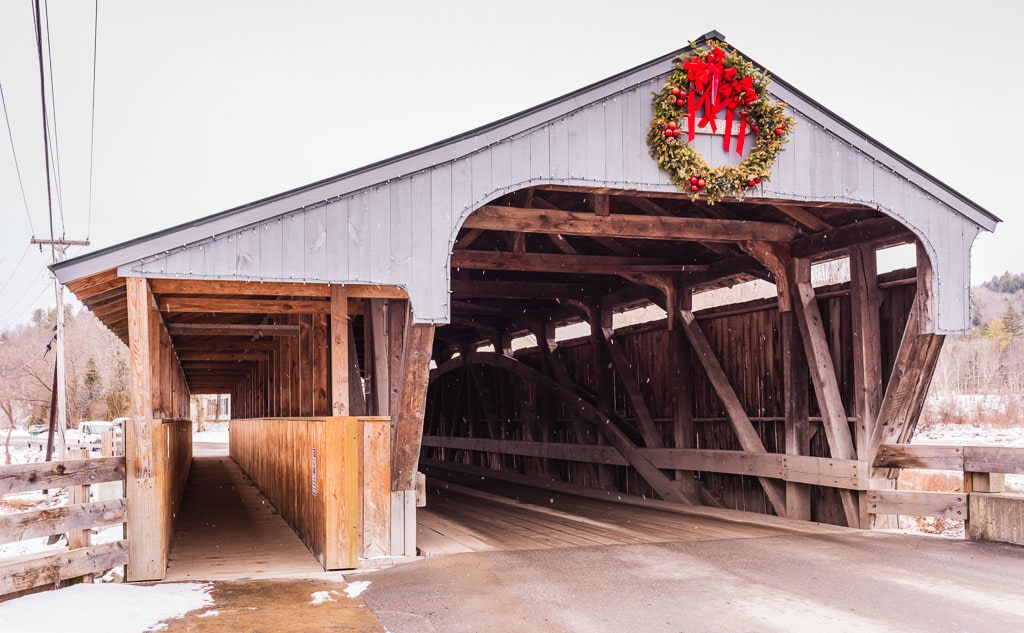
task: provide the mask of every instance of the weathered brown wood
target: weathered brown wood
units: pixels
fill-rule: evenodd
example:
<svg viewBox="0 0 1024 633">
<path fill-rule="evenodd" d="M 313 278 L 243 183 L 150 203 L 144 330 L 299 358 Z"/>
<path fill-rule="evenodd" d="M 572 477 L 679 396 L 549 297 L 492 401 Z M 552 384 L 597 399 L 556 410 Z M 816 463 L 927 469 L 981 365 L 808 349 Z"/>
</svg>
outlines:
<svg viewBox="0 0 1024 633">
<path fill-rule="evenodd" d="M 596 193 L 589 196 L 589 201 L 592 211 L 596 216 L 603 217 L 607 217 L 610 213 L 610 195 L 603 193 Z"/>
<path fill-rule="evenodd" d="M 612 368 L 623 386 L 637 420 L 638 425 L 647 448 L 662 448 L 664 443 L 648 406 L 644 399 L 628 361 L 620 346 L 620 342 L 613 337 L 610 329 L 601 331 L 602 339 L 611 361 Z"/>
<path fill-rule="evenodd" d="M 812 213 L 802 206 L 778 204 L 768 205 L 780 212 L 815 232 L 827 231 L 833 229 L 833 226 Z"/>
<path fill-rule="evenodd" d="M 174 313 L 235 314 L 314 314 L 329 313 L 332 304 L 328 301 L 308 299 L 285 299 L 281 300 L 265 299 L 229 299 L 218 297 L 214 299 L 208 298 L 162 296 L 159 305 L 161 312 Z"/>
<path fill-rule="evenodd" d="M 730 383 L 713 350 L 691 311 L 680 308 L 680 323 L 687 337 L 725 409 L 731 425 L 743 450 L 752 453 L 765 453 L 766 450 Z M 759 481 L 775 511 L 780 516 L 786 516 L 786 507 L 784 491 L 781 485 L 766 478 L 760 477 Z"/>
<path fill-rule="evenodd" d="M 457 240 L 454 246 L 455 251 L 456 250 L 469 248 L 483 233 L 483 229 L 472 229 L 466 231 L 464 235 Z"/>
<path fill-rule="evenodd" d="M 405 328 L 405 336 L 402 375 L 398 378 L 402 383 L 400 408 L 391 416 L 395 421 L 395 442 L 393 446 L 392 481 L 392 492 L 415 490 L 415 476 L 419 457 L 427 388 L 429 379 L 431 354 L 434 336 L 434 326 L 430 324 L 409 324 Z"/>
<path fill-rule="evenodd" d="M 473 352 L 445 363 L 437 368 L 435 376 L 440 375 L 464 365 L 481 364 L 497 366 L 531 381 L 538 387 L 557 396 L 594 424 L 596 428 L 608 441 L 651 486 L 662 498 L 690 505 L 696 505 L 696 500 L 688 497 L 663 473 L 651 464 L 636 445 L 602 412 L 596 407 L 559 382 L 516 360 L 500 354 Z"/>
<path fill-rule="evenodd" d="M 914 516 L 943 517 L 964 520 L 968 520 L 968 494 L 962 493 L 905 491 L 901 490 L 876 490 L 867 492 L 869 512 L 876 514 L 894 514 Z"/>
<path fill-rule="evenodd" d="M 454 296 L 482 298 L 505 299 L 549 299 L 553 300 L 572 299 L 582 299 L 598 293 L 588 286 L 580 284 L 520 282 L 514 281 L 468 281 L 453 279 L 451 283 L 451 291 Z"/>
<path fill-rule="evenodd" d="M 793 257 L 813 257 L 846 250 L 850 244 L 873 243 L 877 247 L 913 242 L 914 237 L 912 232 L 896 220 L 889 217 L 865 220 L 793 240 L 791 250 Z"/>
<path fill-rule="evenodd" d="M 779 479 L 806 484 L 860 490 L 866 489 L 868 483 L 864 476 L 868 465 L 858 461 L 767 453 L 697 449 L 637 449 L 657 468 L 734 474 Z M 612 446 L 549 443 L 438 436 L 424 436 L 423 445 L 457 449 L 613 465 L 629 465 L 628 461 Z"/>
<path fill-rule="evenodd" d="M 809 418 L 809 379 L 807 362 L 795 315 L 791 311 L 780 313 L 780 325 L 783 355 L 783 383 L 785 422 L 785 448 L 788 455 L 802 456 L 810 453 L 811 428 Z M 811 490 L 809 485 L 796 482 L 787 482 L 786 487 L 787 516 L 794 519 L 811 520 Z"/>
<path fill-rule="evenodd" d="M 86 484 L 93 484 L 124 479 L 126 470 L 125 457 L 110 457 L 77 460 L 7 465 L 0 466 L 0 495 L 13 494 L 53 488 L 61 488 Z"/>
<path fill-rule="evenodd" d="M 331 337 L 330 354 L 331 384 L 330 398 L 333 416 L 345 416 L 350 413 L 349 390 L 349 367 L 348 348 L 350 344 L 348 333 L 347 293 L 344 286 L 331 285 L 330 335 Z"/>
<path fill-rule="evenodd" d="M 706 271 L 708 266 L 679 264 L 664 258 L 592 255 L 513 252 L 501 251 L 454 251 L 451 258 L 451 266 L 455 268 L 584 274 L 604 274 L 613 275 L 622 272 L 671 272 Z"/>
<path fill-rule="evenodd" d="M 73 530 L 79 530 L 125 522 L 126 513 L 126 501 L 122 498 L 114 500 L 101 501 L 9 514 L 0 514 L 0 544 L 9 543 L 33 538 L 59 534 Z"/>
<path fill-rule="evenodd" d="M 564 254 L 576 254 L 577 250 L 561 235 L 557 234 L 548 234 L 548 237 L 553 244 Z"/>
<path fill-rule="evenodd" d="M 330 284 L 324 284 L 294 282 L 244 281 L 181 279 L 163 279 L 155 278 L 150 280 L 152 291 L 159 295 L 214 295 L 296 297 L 319 298 L 326 299 L 330 297 Z M 407 294 L 400 287 L 368 284 L 346 284 L 347 295 L 352 298 L 406 298 Z"/>
<path fill-rule="evenodd" d="M 367 417 L 359 419 L 362 429 L 359 461 L 360 465 L 361 516 L 360 525 L 360 552 L 363 557 L 370 558 L 391 555 L 391 440 L 390 419 L 386 417 Z"/>
<path fill-rule="evenodd" d="M 669 379 L 674 391 L 675 399 L 673 411 L 673 447 L 677 449 L 691 449 L 695 448 L 693 368 L 691 362 L 691 349 L 685 333 L 678 327 L 672 329 L 670 337 L 671 351 L 671 367 L 674 372 L 674 379 Z M 696 471 L 677 470 L 675 474 L 676 480 L 684 491 L 693 496 L 699 495 L 699 484 Z M 676 303 L 671 309 L 671 313 L 678 314 L 680 310 L 692 311 L 692 292 L 689 287 L 676 287 Z"/>
<path fill-rule="evenodd" d="M 357 416 L 365 416 L 367 412 L 367 403 L 363 387 L 362 372 L 355 343 L 355 334 L 353 321 L 349 319 L 348 324 L 348 342 L 349 384 L 349 399 L 350 415 Z"/>
<path fill-rule="evenodd" d="M 325 420 L 323 454 L 323 465 L 325 476 L 323 483 L 325 532 L 324 555 L 323 563 L 325 570 L 355 569 L 358 565 L 360 530 L 360 517 L 363 511 L 360 492 L 360 448 L 363 442 L 362 427 L 356 417 L 330 417 Z"/>
<path fill-rule="evenodd" d="M 866 457 L 871 451 L 871 440 L 882 398 L 881 331 L 879 319 L 880 291 L 878 284 L 876 254 L 873 247 L 858 244 L 850 249 L 852 327 L 853 331 L 854 383 L 854 411 L 857 418 L 856 446 L 857 454 Z"/>
<path fill-rule="evenodd" d="M 389 304 L 381 300 L 372 299 L 368 303 L 370 330 L 368 342 L 372 350 L 373 368 L 371 380 L 376 409 L 375 414 L 382 416 L 390 416 L 390 378 L 388 317 L 387 313 L 390 308 Z"/>
<path fill-rule="evenodd" d="M 183 350 L 178 352 L 178 357 L 182 362 L 193 361 L 226 361 L 231 362 L 240 361 L 255 362 L 267 360 L 268 356 L 266 353 L 257 351 L 249 352 L 244 351 L 240 352 L 234 351 L 204 350 Z"/>
<path fill-rule="evenodd" d="M 266 337 L 299 336 L 299 325 L 272 324 L 220 324 L 198 323 L 172 323 L 167 326 L 171 335 L 220 336 L 250 336 L 257 339 Z"/>
<path fill-rule="evenodd" d="M 747 240 L 779 241 L 788 242 L 800 233 L 792 226 L 767 222 L 668 217 L 615 215 L 602 217 L 594 214 L 541 209 L 494 206 L 482 207 L 468 217 L 463 226 L 467 228 L 556 234 L 644 239 L 697 240 L 727 242 Z"/>
<path fill-rule="evenodd" d="M 330 349 L 329 328 L 328 323 L 329 317 L 325 315 L 314 315 L 313 320 L 312 345 L 313 363 L 312 371 L 313 377 L 314 403 L 313 416 L 325 416 L 332 412 L 329 394 L 331 387 L 329 380 Z M 259 415 L 267 415 L 265 412 Z"/>
<path fill-rule="evenodd" d="M 986 446 L 963 446 L 964 468 L 965 472 L 980 473 L 1024 474 L 1024 447 Z"/>
<path fill-rule="evenodd" d="M 0 596 L 45 585 L 52 585 L 60 581 L 92 574 L 101 574 L 108 570 L 125 564 L 128 560 L 128 541 L 122 540 L 100 545 L 41 556 L 34 556 L 0 563 Z"/>
<path fill-rule="evenodd" d="M 891 444 L 881 446 L 878 451 L 873 464 L 873 468 L 920 469 L 953 470 L 964 471 L 964 447 L 957 445 L 930 445 Z"/>
</svg>

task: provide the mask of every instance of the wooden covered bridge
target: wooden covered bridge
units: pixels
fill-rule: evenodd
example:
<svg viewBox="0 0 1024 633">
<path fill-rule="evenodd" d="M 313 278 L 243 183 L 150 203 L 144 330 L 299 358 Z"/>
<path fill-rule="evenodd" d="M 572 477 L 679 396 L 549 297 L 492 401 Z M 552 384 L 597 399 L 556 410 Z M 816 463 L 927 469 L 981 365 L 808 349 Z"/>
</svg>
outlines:
<svg viewBox="0 0 1024 633">
<path fill-rule="evenodd" d="M 765 83 L 758 68 L 727 47 L 718 61 L 713 32 L 689 47 L 503 120 L 399 157 L 55 265 L 57 277 L 130 347 L 133 420 L 128 436 L 127 479 L 129 580 L 163 578 L 176 512 L 192 456 L 184 434 L 190 393 L 231 393 L 231 454 L 285 516 L 325 568 L 354 568 L 359 556 L 415 554 L 417 469 L 436 477 L 542 483 L 550 489 L 738 510 L 868 528 L 874 515 L 891 511 L 894 470 L 871 468 L 882 446 L 907 442 L 913 433 L 944 337 L 969 328 L 970 249 L 977 234 L 994 229 L 999 219 L 870 138 L 785 82 Z M 771 298 L 695 309 L 703 293 L 755 279 L 775 284 Z M 916 250 L 916 268 L 877 274 L 878 250 L 903 244 Z M 847 259 L 850 278 L 824 287 L 811 280 L 815 263 Z M 714 90 L 750 75 L 751 99 L 719 107 Z M 721 76 L 722 84 L 702 84 L 693 67 Z M 634 307 L 656 316 L 623 322 Z"/>
</svg>

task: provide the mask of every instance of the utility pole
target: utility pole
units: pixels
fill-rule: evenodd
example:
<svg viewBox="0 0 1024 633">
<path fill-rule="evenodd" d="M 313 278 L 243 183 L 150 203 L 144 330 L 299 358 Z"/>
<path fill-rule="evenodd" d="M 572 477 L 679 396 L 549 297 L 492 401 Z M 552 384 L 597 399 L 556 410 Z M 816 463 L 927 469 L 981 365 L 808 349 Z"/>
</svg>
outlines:
<svg viewBox="0 0 1024 633">
<path fill-rule="evenodd" d="M 53 274 L 55 287 L 56 301 L 56 388 L 57 424 L 59 431 L 56 435 L 56 446 L 59 461 L 66 458 L 65 431 L 67 424 L 67 394 L 65 374 L 64 322 L 63 286 Z M 32 238 L 30 244 L 39 245 L 41 251 L 43 245 L 51 246 L 54 264 L 64 260 L 67 248 L 71 246 L 86 246 L 90 245 L 90 240 L 42 239 Z"/>
</svg>

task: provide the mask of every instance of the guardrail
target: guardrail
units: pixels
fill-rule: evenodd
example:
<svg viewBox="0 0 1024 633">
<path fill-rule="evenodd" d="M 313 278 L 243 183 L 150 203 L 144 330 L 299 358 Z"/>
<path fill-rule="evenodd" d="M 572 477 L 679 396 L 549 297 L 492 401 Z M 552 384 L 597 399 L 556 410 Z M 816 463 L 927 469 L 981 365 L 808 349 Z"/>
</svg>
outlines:
<svg viewBox="0 0 1024 633">
<path fill-rule="evenodd" d="M 50 584 L 103 572 L 128 563 L 128 541 L 124 539 L 98 545 L 90 545 L 91 529 L 126 522 L 126 501 L 124 497 L 103 501 L 89 502 L 91 484 L 125 480 L 125 457 L 104 457 L 60 461 L 0 466 L 0 498 L 10 495 L 47 489 L 69 488 L 69 504 L 63 506 L 0 515 L 0 544 L 4 544 L 61 534 L 67 534 L 67 547 L 0 561 L 0 601 L 6 596 Z"/>
</svg>

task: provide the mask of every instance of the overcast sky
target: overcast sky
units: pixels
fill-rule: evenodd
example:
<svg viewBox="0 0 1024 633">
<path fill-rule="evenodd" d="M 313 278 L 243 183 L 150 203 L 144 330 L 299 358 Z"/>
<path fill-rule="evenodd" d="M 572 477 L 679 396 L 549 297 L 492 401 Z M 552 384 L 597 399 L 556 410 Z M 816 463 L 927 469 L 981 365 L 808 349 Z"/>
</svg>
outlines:
<svg viewBox="0 0 1024 633">
<path fill-rule="evenodd" d="M 422 2 L 100 1 L 99 12 L 92 207 L 89 214 L 90 106 L 92 79 L 93 3 L 80 0 L 50 0 L 49 14 L 62 211 L 55 211 L 57 236 L 91 239 L 94 250 L 292 188 L 416 148 L 506 116 L 677 49 L 711 29 L 723 32 L 734 46 L 906 158 L 1005 220 L 994 235 L 982 235 L 972 253 L 975 283 L 1007 270 L 1021 272 L 1024 235 L 1014 194 L 1023 179 L 1024 126 L 1016 121 L 1024 91 L 1017 69 L 1021 52 L 1018 9 L 1010 2 L 731 2 L 726 4 L 613 1 Z M 0 327 L 27 320 L 35 307 L 54 306 L 48 250 L 27 247 L 31 236 L 49 237 L 36 52 L 30 0 L 0 2 L 0 76 L 28 207 L 23 202 L 5 123 L 0 119 Z"/>
</svg>

